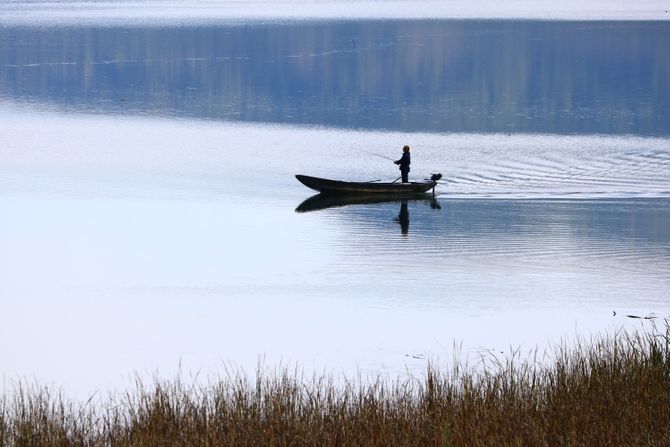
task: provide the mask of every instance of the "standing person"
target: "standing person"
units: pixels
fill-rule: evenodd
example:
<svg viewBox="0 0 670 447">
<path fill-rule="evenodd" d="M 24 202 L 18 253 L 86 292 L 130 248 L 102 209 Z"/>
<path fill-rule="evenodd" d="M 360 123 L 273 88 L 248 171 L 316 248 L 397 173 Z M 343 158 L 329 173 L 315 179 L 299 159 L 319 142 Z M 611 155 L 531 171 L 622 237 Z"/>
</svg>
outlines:
<svg viewBox="0 0 670 447">
<path fill-rule="evenodd" d="M 403 152 L 402 157 L 398 160 L 393 162 L 398 165 L 401 172 L 402 183 L 408 183 L 408 174 L 410 171 L 410 148 L 407 144 L 403 148 Z"/>
</svg>

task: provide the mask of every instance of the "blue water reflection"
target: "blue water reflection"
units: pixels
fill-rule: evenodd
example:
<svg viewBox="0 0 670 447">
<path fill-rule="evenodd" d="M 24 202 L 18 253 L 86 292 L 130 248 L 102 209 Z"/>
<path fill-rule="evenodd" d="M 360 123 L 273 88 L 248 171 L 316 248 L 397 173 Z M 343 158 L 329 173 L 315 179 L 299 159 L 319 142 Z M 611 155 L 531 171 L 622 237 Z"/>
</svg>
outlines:
<svg viewBox="0 0 670 447">
<path fill-rule="evenodd" d="M 496 279 L 502 288 L 514 284 L 513 277 L 524 277 L 523 283 L 516 284 L 515 295 L 507 298 L 536 304 L 545 299 L 546 288 L 558 287 L 563 282 L 550 279 L 556 275 L 568 275 L 574 283 L 569 292 L 557 290 L 556 296 L 559 301 L 622 303 L 630 306 L 643 296 L 646 301 L 664 307 L 668 283 L 667 266 L 670 261 L 670 203 L 664 199 L 609 200 L 449 200 L 444 197 L 435 200 L 416 200 L 345 205 L 318 210 L 321 219 L 346 232 L 340 249 L 347 266 L 377 265 L 395 272 L 403 271 L 420 277 L 429 267 L 434 274 L 429 285 L 412 284 L 413 289 L 421 289 L 424 296 L 442 296 L 437 292 L 461 283 L 448 273 L 467 267 L 483 277 L 495 276 L 504 270 L 509 276 Z M 367 271 L 365 278 L 374 282 L 378 290 L 388 279 L 387 273 L 373 274 Z M 502 293 L 478 297 L 474 300 L 501 304 Z"/>
<path fill-rule="evenodd" d="M 670 135 L 670 52 L 670 28 L 665 23 L 635 22 L 414 21 L 356 22 L 338 22 L 158 28 L 109 27 L 87 28 L 0 27 L 0 98 L 8 102 L 31 102 L 43 107 L 111 113 L 183 116 L 223 120 L 309 124 L 358 128 L 448 132 L 518 132 Z"/>
<path fill-rule="evenodd" d="M 670 228 L 667 224 L 670 219 L 670 204 L 666 199 L 600 200 L 452 200 L 445 196 L 441 198 L 426 194 L 422 197 L 376 199 L 351 196 L 331 196 L 318 194 L 305 200 L 296 208 L 297 212 L 329 211 L 329 218 L 351 223 L 345 227 L 356 231 L 356 222 L 364 221 L 368 225 L 376 225 L 381 230 L 391 228 L 389 216 L 400 207 L 399 215 L 405 214 L 409 220 L 408 203 L 416 217 L 416 233 L 421 235 L 420 243 L 429 239 L 462 238 L 466 236 L 474 240 L 493 234 L 532 239 L 534 235 L 545 233 L 548 228 L 562 235 L 569 234 L 574 238 L 598 239 L 604 244 L 618 245 L 625 242 L 650 245 L 664 251 L 670 259 Z M 367 227 L 360 232 L 370 232 Z M 446 203 L 444 210 L 441 202 Z"/>
</svg>

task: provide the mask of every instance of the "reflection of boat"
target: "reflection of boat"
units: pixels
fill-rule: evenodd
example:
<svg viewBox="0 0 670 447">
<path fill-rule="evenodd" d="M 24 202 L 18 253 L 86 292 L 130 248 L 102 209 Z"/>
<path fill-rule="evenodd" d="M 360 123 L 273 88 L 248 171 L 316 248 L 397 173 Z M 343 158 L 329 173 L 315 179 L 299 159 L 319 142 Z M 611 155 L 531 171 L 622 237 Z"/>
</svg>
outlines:
<svg viewBox="0 0 670 447">
<path fill-rule="evenodd" d="M 399 198 L 398 194 L 383 194 L 379 193 L 373 194 L 358 194 L 354 195 L 348 194 L 325 194 L 321 193 L 313 196 L 305 200 L 296 208 L 295 212 L 304 212 L 315 211 L 333 207 L 340 207 L 350 205 L 357 205 L 404 201 L 411 200 L 431 200 L 431 207 L 437 208 L 440 206 L 434 198 L 423 193 L 406 194 Z M 433 207 L 433 203 L 438 204 Z"/>
<path fill-rule="evenodd" d="M 322 193 L 353 194 L 388 194 L 403 195 L 420 193 L 424 193 L 432 189 L 437 185 L 437 181 L 441 178 L 441 174 L 435 174 L 428 180 L 421 182 L 400 183 L 352 182 L 326 179 L 301 175 L 296 175 L 297 179 L 306 186 Z"/>
<path fill-rule="evenodd" d="M 379 203 L 390 202 L 400 203 L 400 207 L 399 214 L 393 220 L 400 225 L 402 235 L 408 235 L 410 221 L 408 203 L 413 201 L 420 202 L 430 202 L 430 207 L 437 210 L 442 209 L 434 195 L 429 197 L 424 193 L 406 195 L 402 197 L 398 197 L 398 195 L 371 194 L 363 195 L 331 194 L 320 193 L 309 198 L 304 201 L 297 207 L 295 211 L 300 213 L 321 210 L 333 207 L 341 207 L 349 205 L 370 205 Z"/>
</svg>

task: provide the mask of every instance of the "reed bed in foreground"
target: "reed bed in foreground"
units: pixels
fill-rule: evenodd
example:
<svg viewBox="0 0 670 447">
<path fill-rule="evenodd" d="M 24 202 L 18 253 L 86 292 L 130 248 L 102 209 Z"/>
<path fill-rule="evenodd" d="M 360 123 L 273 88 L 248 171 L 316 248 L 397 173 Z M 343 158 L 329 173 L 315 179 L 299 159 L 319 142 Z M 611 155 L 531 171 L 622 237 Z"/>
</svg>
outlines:
<svg viewBox="0 0 670 447">
<path fill-rule="evenodd" d="M 237 373 L 209 385 L 188 384 L 180 378 L 145 385 L 138 381 L 135 390 L 76 404 L 48 388 L 19 384 L 0 397 L 0 446 L 215 446 L 342 446 L 593 445 L 670 445 L 670 330 L 666 322 L 666 329 L 613 335 L 554 349 L 551 362 L 521 361 L 517 354 L 505 360 L 491 358 L 486 367 L 468 371 L 457 365 L 447 373 L 430 368 L 424 378 L 414 379 L 336 384 L 330 377 L 315 377 L 306 379 L 297 373 L 262 374 L 252 381 Z"/>
</svg>

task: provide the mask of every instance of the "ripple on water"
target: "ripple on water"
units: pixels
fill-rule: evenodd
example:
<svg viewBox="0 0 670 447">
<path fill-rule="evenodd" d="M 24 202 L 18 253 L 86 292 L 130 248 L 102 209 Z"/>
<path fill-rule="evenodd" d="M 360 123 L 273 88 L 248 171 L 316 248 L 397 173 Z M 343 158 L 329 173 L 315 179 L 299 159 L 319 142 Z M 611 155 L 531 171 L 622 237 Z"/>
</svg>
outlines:
<svg viewBox="0 0 670 447">
<path fill-rule="evenodd" d="M 456 151 L 447 154 L 442 162 L 451 168 L 441 192 L 449 196 L 515 197 L 519 198 L 560 197 L 584 198 L 619 197 L 655 197 L 666 196 L 670 187 L 670 143 L 667 139 L 630 137 L 527 135 L 510 136 L 507 141 L 484 135 L 472 135 L 467 153 Z"/>
</svg>

